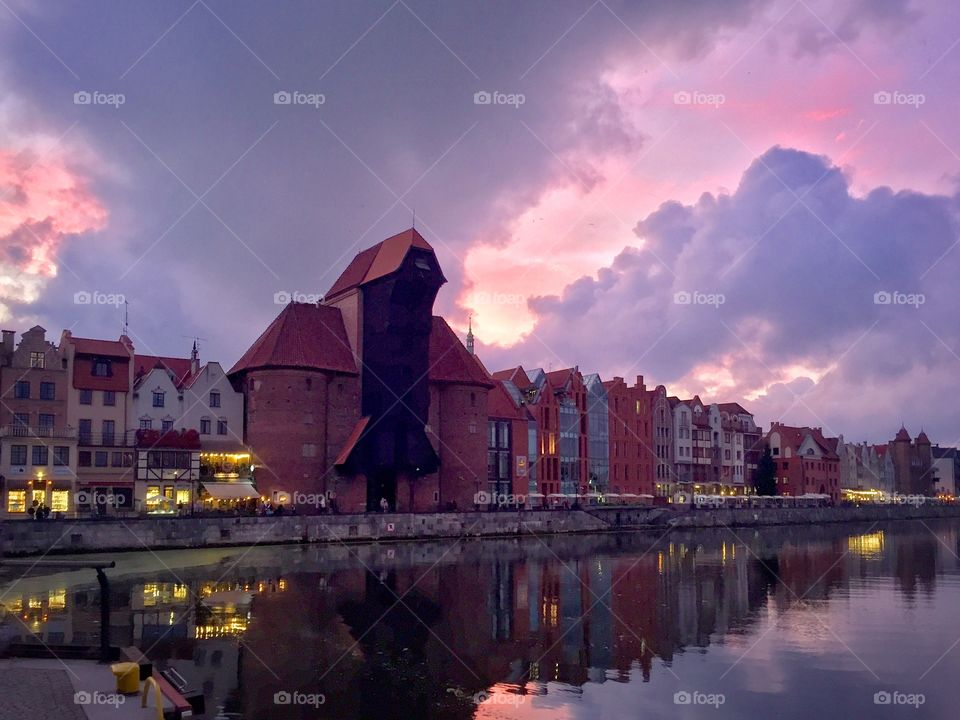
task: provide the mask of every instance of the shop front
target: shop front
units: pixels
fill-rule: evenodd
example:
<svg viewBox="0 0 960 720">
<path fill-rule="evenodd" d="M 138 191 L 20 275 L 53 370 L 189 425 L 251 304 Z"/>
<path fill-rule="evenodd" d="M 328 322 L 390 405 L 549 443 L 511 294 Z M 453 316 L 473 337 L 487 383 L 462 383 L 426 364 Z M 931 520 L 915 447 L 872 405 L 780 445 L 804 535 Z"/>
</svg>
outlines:
<svg viewBox="0 0 960 720">
<path fill-rule="evenodd" d="M 200 453 L 200 490 L 198 495 L 199 505 L 202 511 L 208 513 L 225 513 L 252 514 L 256 512 L 259 494 L 254 485 L 253 478 L 253 466 L 250 452 L 242 446 L 205 450 Z"/>
</svg>

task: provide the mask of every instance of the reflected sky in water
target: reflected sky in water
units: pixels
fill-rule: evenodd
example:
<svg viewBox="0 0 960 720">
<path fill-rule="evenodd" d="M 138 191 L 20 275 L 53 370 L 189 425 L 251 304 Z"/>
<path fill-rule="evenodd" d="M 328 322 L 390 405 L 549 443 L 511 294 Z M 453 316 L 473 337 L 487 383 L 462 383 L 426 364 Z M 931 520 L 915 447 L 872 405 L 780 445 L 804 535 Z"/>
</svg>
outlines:
<svg viewBox="0 0 960 720">
<path fill-rule="evenodd" d="M 321 547 L 236 548 L 118 555 L 112 578 L 112 641 L 143 647 L 161 665 L 176 666 L 222 718 L 493 718 L 535 720 L 550 718 L 733 718 L 774 715 L 779 718 L 897 716 L 920 718 L 953 718 L 960 658 L 960 583 L 957 522 L 940 521 L 840 527 L 714 530 L 654 536 L 637 534 Z M 8 568 L 0 575 L 3 641 L 97 644 L 99 591 L 91 571 L 20 575 L 24 568 Z M 292 704 L 276 704 L 277 693 L 290 693 Z"/>
</svg>

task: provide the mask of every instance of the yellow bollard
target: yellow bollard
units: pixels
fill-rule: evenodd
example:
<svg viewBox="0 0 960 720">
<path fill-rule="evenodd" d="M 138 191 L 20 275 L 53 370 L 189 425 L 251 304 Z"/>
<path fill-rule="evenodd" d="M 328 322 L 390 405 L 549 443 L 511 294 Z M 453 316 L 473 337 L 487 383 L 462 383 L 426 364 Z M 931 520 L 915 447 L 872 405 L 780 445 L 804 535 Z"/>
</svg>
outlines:
<svg viewBox="0 0 960 720">
<path fill-rule="evenodd" d="M 157 720 L 163 720 L 163 697 L 158 682 L 152 677 L 148 677 L 144 682 L 141 700 L 141 707 L 146 709 L 149 690 L 151 686 L 154 688 L 156 701 L 157 713 Z"/>
<path fill-rule="evenodd" d="M 110 668 L 116 679 L 117 692 L 121 694 L 137 694 L 139 691 L 139 667 L 137 663 L 127 662 L 113 663 Z"/>
</svg>

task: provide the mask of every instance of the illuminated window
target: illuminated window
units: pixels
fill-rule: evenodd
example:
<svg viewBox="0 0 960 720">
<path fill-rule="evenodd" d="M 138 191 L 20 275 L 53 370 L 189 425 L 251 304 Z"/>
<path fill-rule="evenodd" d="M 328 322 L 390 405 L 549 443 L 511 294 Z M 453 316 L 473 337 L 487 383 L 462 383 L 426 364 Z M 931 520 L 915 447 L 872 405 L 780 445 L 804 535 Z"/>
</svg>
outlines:
<svg viewBox="0 0 960 720">
<path fill-rule="evenodd" d="M 33 489 L 31 493 L 31 500 L 40 504 L 45 502 L 46 497 L 46 493 L 45 489 Z"/>
<path fill-rule="evenodd" d="M 7 497 L 7 508 L 8 512 L 26 512 L 26 490 L 9 490 Z"/>
<path fill-rule="evenodd" d="M 69 492 L 66 490 L 53 490 L 51 494 L 51 509 L 55 512 L 67 512 L 69 509 Z"/>
<path fill-rule="evenodd" d="M 160 495 L 160 485 L 148 485 L 146 491 L 146 507 L 148 512 L 156 510 L 158 503 L 158 499 Z"/>
<path fill-rule="evenodd" d="M 64 610 L 66 603 L 66 589 L 60 589 L 49 592 L 48 607 L 53 610 Z"/>
<path fill-rule="evenodd" d="M 178 489 L 176 492 L 176 500 L 177 504 L 187 505 L 191 502 L 190 491 L 189 489 Z"/>
</svg>

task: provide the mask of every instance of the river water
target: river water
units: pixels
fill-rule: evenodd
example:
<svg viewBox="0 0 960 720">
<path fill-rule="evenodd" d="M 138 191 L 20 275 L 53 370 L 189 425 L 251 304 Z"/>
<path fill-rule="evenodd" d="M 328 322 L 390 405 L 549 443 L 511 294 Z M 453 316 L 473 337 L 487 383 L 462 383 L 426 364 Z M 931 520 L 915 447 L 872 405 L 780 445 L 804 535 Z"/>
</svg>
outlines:
<svg viewBox="0 0 960 720">
<path fill-rule="evenodd" d="M 208 718 L 405 718 L 597 719 L 602 718 L 954 718 L 960 694 L 960 521 L 944 520 L 861 525 L 673 532 L 664 536 L 638 533 L 368 545 L 231 548 L 117 554 L 111 576 L 112 644 L 140 646 L 162 666 L 173 666 L 207 698 Z M 3 638 L 52 644 L 98 644 L 99 592 L 93 571 L 0 568 Z"/>
</svg>

